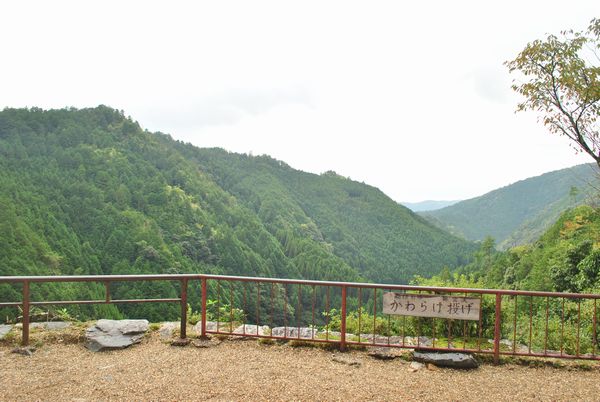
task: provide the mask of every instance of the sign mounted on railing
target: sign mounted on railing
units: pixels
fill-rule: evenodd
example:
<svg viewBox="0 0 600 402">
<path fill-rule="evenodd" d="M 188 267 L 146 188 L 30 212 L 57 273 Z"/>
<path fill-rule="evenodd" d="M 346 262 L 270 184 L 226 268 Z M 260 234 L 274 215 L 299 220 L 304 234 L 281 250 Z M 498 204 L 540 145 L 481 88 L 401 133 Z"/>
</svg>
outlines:
<svg viewBox="0 0 600 402">
<path fill-rule="evenodd" d="M 450 296 L 397 293 L 389 292 L 383 294 L 383 313 L 386 314 L 425 317 L 453 319 L 468 320 L 479 320 L 480 314 L 481 302 L 480 298 Z"/>
</svg>

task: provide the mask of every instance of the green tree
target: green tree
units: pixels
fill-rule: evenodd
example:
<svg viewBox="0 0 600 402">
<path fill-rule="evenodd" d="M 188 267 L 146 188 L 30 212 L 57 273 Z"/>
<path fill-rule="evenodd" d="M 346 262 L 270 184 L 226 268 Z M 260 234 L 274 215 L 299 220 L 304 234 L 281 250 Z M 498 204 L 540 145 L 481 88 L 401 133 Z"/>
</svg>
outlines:
<svg viewBox="0 0 600 402">
<path fill-rule="evenodd" d="M 543 123 L 553 133 L 568 136 L 577 151 L 588 153 L 600 167 L 600 136 L 598 118 L 600 114 L 600 19 L 593 19 L 586 31 L 576 32 L 572 30 L 562 32 L 558 35 L 548 35 L 546 39 L 533 41 L 513 60 L 505 63 L 511 73 L 520 72 L 523 76 L 513 82 L 512 89 L 525 97 L 524 101 L 518 104 L 517 111 L 533 110 L 538 112 Z"/>
</svg>

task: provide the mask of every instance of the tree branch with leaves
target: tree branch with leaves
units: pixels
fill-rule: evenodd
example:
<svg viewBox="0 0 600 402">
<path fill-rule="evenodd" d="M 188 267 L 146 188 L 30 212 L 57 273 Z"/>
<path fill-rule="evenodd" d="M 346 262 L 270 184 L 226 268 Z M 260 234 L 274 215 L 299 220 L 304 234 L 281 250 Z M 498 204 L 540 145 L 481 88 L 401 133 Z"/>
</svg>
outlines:
<svg viewBox="0 0 600 402">
<path fill-rule="evenodd" d="M 571 30 L 562 32 L 558 35 L 549 35 L 543 40 L 536 40 L 528 44 L 514 60 L 505 63 L 511 73 L 520 73 L 519 78 L 513 80 L 512 89 L 526 98 L 517 106 L 517 111 L 533 110 L 539 113 L 540 119 L 550 132 L 568 137 L 577 152 L 582 151 L 590 155 L 600 168 L 600 19 L 593 19 L 586 31 L 578 32 Z"/>
</svg>

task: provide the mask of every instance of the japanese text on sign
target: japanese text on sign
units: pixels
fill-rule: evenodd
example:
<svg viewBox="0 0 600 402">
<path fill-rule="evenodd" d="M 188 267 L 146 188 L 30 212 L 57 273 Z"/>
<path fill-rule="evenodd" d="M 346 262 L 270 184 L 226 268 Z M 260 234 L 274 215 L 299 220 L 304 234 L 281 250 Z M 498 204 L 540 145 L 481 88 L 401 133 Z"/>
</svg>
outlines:
<svg viewBox="0 0 600 402">
<path fill-rule="evenodd" d="M 445 318 L 465 320 L 479 320 L 481 299 L 476 298 L 449 296 L 427 295 L 408 294 L 388 292 L 383 295 L 383 313 L 386 314 L 440 318 Z"/>
</svg>

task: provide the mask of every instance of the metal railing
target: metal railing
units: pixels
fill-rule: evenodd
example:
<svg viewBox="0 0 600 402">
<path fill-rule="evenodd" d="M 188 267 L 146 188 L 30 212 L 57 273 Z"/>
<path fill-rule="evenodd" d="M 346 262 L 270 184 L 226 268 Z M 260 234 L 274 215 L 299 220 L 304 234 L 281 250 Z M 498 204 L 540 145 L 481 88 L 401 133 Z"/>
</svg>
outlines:
<svg viewBox="0 0 600 402">
<path fill-rule="evenodd" d="M 11 284 L 22 287 L 22 301 L 0 302 L 0 307 L 20 307 L 22 311 L 22 345 L 29 344 L 30 322 L 30 308 L 34 306 L 153 303 L 180 303 L 180 338 L 187 338 L 188 302 L 193 301 L 200 307 L 199 336 L 211 334 L 286 340 L 333 343 L 343 350 L 349 345 L 378 346 L 418 349 L 433 351 L 461 351 L 473 353 L 492 354 L 496 363 L 501 355 L 598 360 L 598 322 L 597 301 L 600 295 L 491 289 L 479 289 L 337 282 L 195 274 L 169 275 L 32 276 L 0 277 L 0 284 Z M 381 306 L 383 295 L 385 291 L 413 295 L 440 295 L 478 298 L 481 306 L 478 319 L 471 321 L 443 318 L 428 318 L 383 314 Z M 104 284 L 105 297 L 93 300 L 76 300 L 32 301 L 32 284 L 90 282 Z M 180 283 L 179 298 L 112 299 L 110 286 L 116 282 L 173 281 Z M 199 282 L 199 294 L 189 298 L 188 285 Z M 267 325 L 269 330 L 262 330 L 262 325 Z"/>
</svg>

